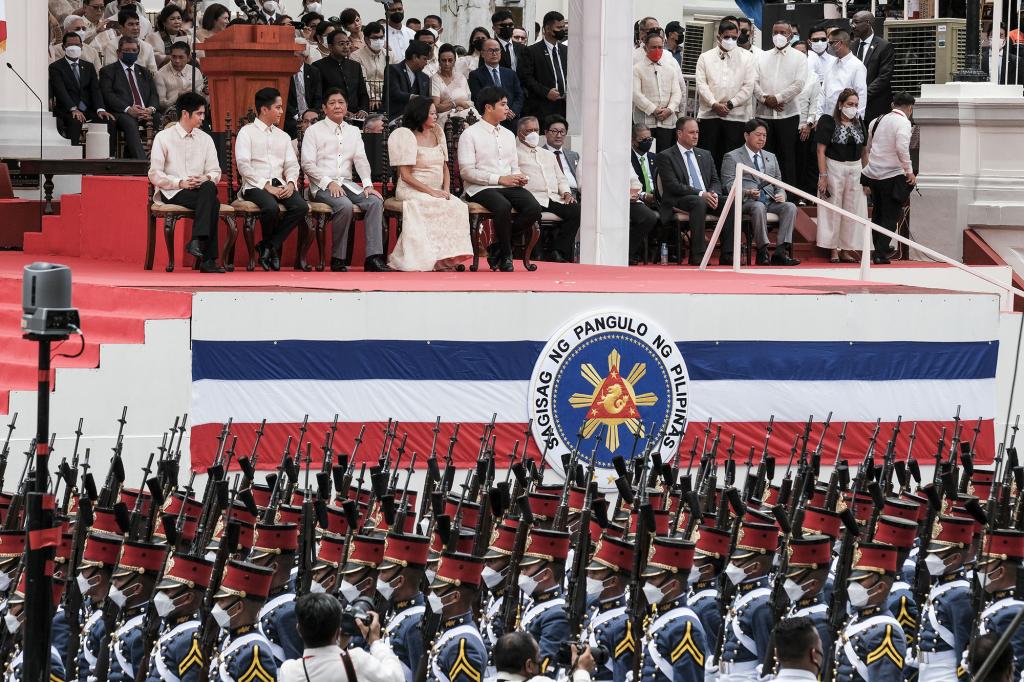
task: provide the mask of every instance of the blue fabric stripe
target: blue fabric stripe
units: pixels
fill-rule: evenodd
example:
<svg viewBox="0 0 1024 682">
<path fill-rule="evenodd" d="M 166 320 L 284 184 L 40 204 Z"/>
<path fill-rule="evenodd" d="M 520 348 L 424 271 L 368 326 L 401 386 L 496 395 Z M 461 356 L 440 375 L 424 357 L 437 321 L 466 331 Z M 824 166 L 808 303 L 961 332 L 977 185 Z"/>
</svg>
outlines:
<svg viewBox="0 0 1024 682">
<path fill-rule="evenodd" d="M 198 341 L 193 341 L 193 380 L 397 380 L 528 381 L 544 343 L 535 341 L 484 342 L 367 340 L 349 341 L 280 340 L 276 341 Z M 829 381 L 937 380 L 982 379 L 995 377 L 998 342 L 893 342 L 697 341 L 678 343 L 693 381 L 723 380 Z"/>
</svg>

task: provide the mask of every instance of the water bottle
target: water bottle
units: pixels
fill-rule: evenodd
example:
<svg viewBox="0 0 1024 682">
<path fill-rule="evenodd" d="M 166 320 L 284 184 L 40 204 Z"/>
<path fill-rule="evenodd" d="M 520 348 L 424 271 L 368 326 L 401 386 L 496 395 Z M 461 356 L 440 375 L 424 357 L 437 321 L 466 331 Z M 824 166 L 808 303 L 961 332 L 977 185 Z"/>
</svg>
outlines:
<svg viewBox="0 0 1024 682">
<path fill-rule="evenodd" d="M 660 246 L 660 261 L 661 265 L 668 265 L 669 261 L 668 256 L 668 248 L 666 243 L 662 242 Z"/>
</svg>

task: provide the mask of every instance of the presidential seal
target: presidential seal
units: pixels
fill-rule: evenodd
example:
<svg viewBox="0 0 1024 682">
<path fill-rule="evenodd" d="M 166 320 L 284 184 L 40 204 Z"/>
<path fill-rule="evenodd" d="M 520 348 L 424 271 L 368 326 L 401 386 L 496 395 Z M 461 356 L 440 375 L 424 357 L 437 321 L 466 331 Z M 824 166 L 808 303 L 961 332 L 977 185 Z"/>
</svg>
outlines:
<svg viewBox="0 0 1024 682">
<path fill-rule="evenodd" d="M 613 458 L 620 456 L 627 461 L 648 451 L 658 452 L 665 461 L 676 454 L 687 422 L 689 381 L 685 363 L 676 343 L 657 325 L 632 313 L 604 312 L 587 315 L 565 326 L 547 342 L 534 368 L 530 386 L 529 411 L 533 421 L 533 435 L 552 469 L 563 475 L 562 455 L 578 451 L 580 463 L 589 464 L 593 454 L 597 479 L 602 489 L 612 488 L 616 477 L 612 465 Z"/>
</svg>

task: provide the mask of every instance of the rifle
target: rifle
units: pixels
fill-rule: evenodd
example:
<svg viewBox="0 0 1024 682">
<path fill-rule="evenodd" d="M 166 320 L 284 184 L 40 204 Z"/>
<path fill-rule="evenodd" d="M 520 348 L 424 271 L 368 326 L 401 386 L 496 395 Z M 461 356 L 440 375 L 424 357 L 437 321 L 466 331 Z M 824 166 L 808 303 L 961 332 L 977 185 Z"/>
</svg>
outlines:
<svg viewBox="0 0 1024 682">
<path fill-rule="evenodd" d="M 574 547 L 573 563 L 571 569 L 574 578 L 570 585 L 566 603 L 566 607 L 572 639 L 576 641 L 578 647 L 581 651 L 588 643 L 587 631 L 584 627 L 587 603 L 586 581 L 578 578 L 585 575 L 590 556 L 593 539 L 589 531 L 593 510 L 594 494 L 597 486 L 594 480 L 597 444 L 588 468 L 585 497 L 580 517 L 580 531 Z"/>
<path fill-rule="evenodd" d="M 298 546 L 296 592 L 297 596 L 301 596 L 309 592 L 312 580 L 313 568 L 316 561 L 315 510 L 310 484 L 311 446 L 307 443 L 303 502 L 302 506 Z M 325 452 L 329 451 L 329 447 L 324 447 Z"/>
<path fill-rule="evenodd" d="M 454 483 L 455 469 L 453 465 L 453 454 L 461 425 L 460 423 L 456 423 L 449 441 L 449 445 L 445 457 L 445 469 L 442 481 L 441 491 L 446 495 Z"/>
<path fill-rule="evenodd" d="M 98 497 L 92 477 L 88 470 L 88 462 L 90 455 L 90 449 L 86 448 L 85 461 L 82 478 L 84 494 L 79 495 L 77 517 L 67 564 L 63 602 L 64 610 L 72 632 L 78 632 L 81 627 L 80 623 L 83 597 L 79 589 L 77 579 L 78 570 L 88 531 L 93 522 L 93 504 Z M 69 637 L 66 651 L 64 655 L 66 679 L 77 679 L 77 659 L 80 642 L 80 637 Z"/>
<path fill-rule="evenodd" d="M 833 593 L 829 606 L 829 627 L 836 642 L 846 620 L 848 599 L 847 588 L 847 580 L 851 571 L 854 549 L 860 530 L 852 510 L 848 507 L 841 514 L 844 529 L 836 565 L 836 574 Z M 829 647 L 825 654 L 823 673 L 831 678 L 834 661 L 834 647 Z M 842 583 L 838 582 L 841 577 Z"/>
<path fill-rule="evenodd" d="M 778 551 L 779 565 L 773 580 L 769 603 L 773 611 L 773 622 L 777 623 L 784 617 L 788 604 L 788 599 L 784 587 L 787 577 L 789 562 L 789 547 L 796 527 L 792 525 L 791 519 L 794 515 L 790 513 L 780 504 L 776 504 L 771 510 L 782 532 L 781 540 Z M 775 646 L 775 632 L 773 627 L 770 643 L 765 652 L 762 662 L 762 670 L 767 674 L 774 674 L 776 665 Z"/>
<path fill-rule="evenodd" d="M 508 573 L 505 580 L 506 588 L 505 594 L 502 604 L 500 617 L 503 627 L 503 632 L 513 632 L 516 628 L 520 607 L 521 594 L 518 584 L 522 561 L 530 529 L 534 522 L 534 518 L 527 493 L 516 499 L 519 513 L 519 520 L 514 538 Z"/>
<path fill-rule="evenodd" d="M 358 450 L 362 443 L 366 427 L 363 423 L 357 436 L 354 440 L 353 450 L 347 461 L 347 465 L 344 474 L 335 486 L 336 490 L 335 495 L 337 501 L 343 501 L 347 499 L 353 476 Z"/>
<path fill-rule="evenodd" d="M 434 427 L 432 429 L 433 434 L 430 453 L 427 459 L 427 472 L 425 482 L 423 488 L 423 492 L 418 515 L 418 519 L 422 520 L 425 516 L 430 496 L 440 479 L 440 470 L 437 464 L 436 453 L 437 442 L 440 429 L 440 425 L 441 417 L 437 415 Z"/>
<path fill-rule="evenodd" d="M 220 628 L 212 616 L 212 609 L 216 602 L 214 596 L 219 589 L 229 556 L 236 550 L 239 540 L 241 525 L 232 519 L 235 495 L 237 495 L 239 479 L 236 474 L 232 486 L 232 491 L 229 496 L 227 480 L 218 480 L 215 484 L 213 492 L 219 499 L 215 506 L 225 509 L 223 531 L 215 557 L 210 584 L 204 596 L 200 611 L 200 625 L 198 635 L 200 654 L 203 667 L 199 675 L 199 682 L 208 682 L 211 672 L 210 668 L 219 636 Z"/>
<path fill-rule="evenodd" d="M 634 555 L 629 587 L 630 602 L 628 612 L 628 622 L 638 642 L 643 640 L 641 634 L 645 631 L 644 620 L 649 606 L 642 589 L 643 576 L 655 531 L 655 515 L 649 501 L 643 470 L 647 468 L 651 446 L 656 440 L 660 440 L 660 436 L 656 439 L 650 440 L 642 464 L 639 491 L 631 507 L 637 514 L 636 549 Z M 638 653 L 633 656 L 632 679 L 639 680 L 644 657 Z"/>
<path fill-rule="evenodd" d="M 0 491 L 3 487 L 3 483 L 10 449 L 10 442 L 14 431 L 16 427 L 18 412 L 14 412 L 11 419 L 2 449 L 0 452 Z M 79 427 L 81 427 L 81 421 Z"/>
<path fill-rule="evenodd" d="M 412 457 L 409 465 L 406 470 L 406 479 L 393 527 L 396 528 L 396 532 L 405 533 L 405 521 L 409 511 L 408 506 L 408 498 L 411 480 L 415 467 L 418 455 L 416 451 L 413 451 Z M 424 490 L 424 497 L 430 497 L 426 488 Z"/>
<path fill-rule="evenodd" d="M 723 500 L 716 519 L 716 528 L 723 530 L 730 528 L 730 546 L 728 556 L 732 556 L 738 541 L 738 537 L 747 508 L 742 501 L 738 490 L 731 488 L 723 492 Z M 720 627 L 714 650 L 716 656 L 720 655 L 725 640 L 725 620 L 738 587 L 732 583 L 723 572 L 719 577 L 719 591 L 721 595 L 720 612 L 722 627 Z M 730 525 L 730 519 L 728 511 L 731 507 L 734 514 Z"/>
<path fill-rule="evenodd" d="M 295 463 L 292 459 L 290 453 L 292 437 L 288 436 L 281 461 L 277 468 L 277 474 L 274 478 L 270 497 L 262 518 L 262 523 L 273 523 L 279 505 L 282 499 L 289 499 L 284 497 L 286 485 L 285 479 L 297 479 L 298 473 L 295 469 Z"/>
<path fill-rule="evenodd" d="M 918 466 L 912 455 L 915 442 L 917 438 L 916 434 L 917 426 L 917 422 L 914 422 L 911 432 L 909 436 L 906 461 L 905 467 L 907 472 L 913 474 L 916 466 L 918 467 L 916 476 L 918 484 L 920 481 L 920 474 Z M 905 482 L 901 480 L 901 486 L 900 493 L 909 492 L 909 477 Z"/>
<path fill-rule="evenodd" d="M 893 473 L 895 466 L 895 452 L 896 444 L 900 430 L 902 416 L 898 415 L 897 420 L 893 428 L 892 436 L 887 445 L 885 453 L 883 457 L 883 466 L 879 482 L 883 496 L 889 495 L 891 491 L 891 482 Z"/>
</svg>

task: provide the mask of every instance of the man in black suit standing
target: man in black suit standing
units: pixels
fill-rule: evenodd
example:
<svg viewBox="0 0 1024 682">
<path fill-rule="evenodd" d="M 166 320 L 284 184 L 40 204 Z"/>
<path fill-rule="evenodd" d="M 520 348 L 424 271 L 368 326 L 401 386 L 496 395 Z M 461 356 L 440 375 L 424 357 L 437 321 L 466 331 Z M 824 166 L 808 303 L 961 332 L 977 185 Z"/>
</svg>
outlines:
<svg viewBox="0 0 1024 682">
<path fill-rule="evenodd" d="M 673 210 L 679 209 L 689 214 L 690 244 L 689 264 L 699 265 L 706 249 L 705 216 L 718 214 L 725 201 L 721 183 L 710 152 L 696 147 L 699 139 L 699 128 L 696 119 L 688 117 L 678 119 L 676 126 L 676 144 L 658 153 L 656 159 L 657 171 L 661 181 L 660 212 L 662 224 L 675 225 Z M 730 211 L 723 226 L 719 264 L 732 265 L 732 212 Z"/>
<path fill-rule="evenodd" d="M 544 15 L 542 30 L 542 39 L 525 49 L 519 62 L 517 73 L 528 97 L 522 114 L 536 116 L 542 121 L 554 114 L 564 117 L 566 113 L 567 47 L 562 43 L 568 36 L 565 17 L 557 11 L 550 11 Z"/>
<path fill-rule="evenodd" d="M 332 88 L 340 88 L 347 103 L 351 103 L 351 110 L 358 119 L 364 117 L 369 110 L 369 96 L 362 68 L 359 63 L 349 58 L 352 45 L 350 37 L 343 31 L 335 31 L 328 37 L 330 54 L 312 65 L 320 71 L 322 92 Z"/>
<path fill-rule="evenodd" d="M 481 65 L 470 73 L 468 80 L 472 97 L 478 112 L 481 106 L 477 100 L 480 92 L 489 87 L 497 87 L 508 93 L 508 104 L 509 118 L 501 124 L 514 131 L 513 120 L 521 115 L 524 104 L 524 93 L 519 79 L 514 70 L 500 65 L 502 51 L 499 40 L 493 39 L 486 39 L 481 50 Z"/>
<path fill-rule="evenodd" d="M 851 51 L 864 65 L 867 71 L 867 100 L 865 116 L 865 123 L 869 123 L 876 118 L 891 111 L 892 93 L 891 81 L 895 63 L 895 51 L 890 43 L 873 32 L 874 16 L 871 11 L 861 11 L 856 13 L 851 21 L 851 32 L 855 38 L 850 47 Z"/>
<path fill-rule="evenodd" d="M 59 119 L 64 127 L 65 135 L 74 146 L 79 146 L 82 126 L 87 121 L 101 121 L 112 122 L 115 118 L 106 111 L 100 90 L 98 75 L 93 64 L 81 59 L 82 45 L 81 37 L 77 33 L 69 32 L 64 35 L 62 41 L 64 56 L 49 65 L 49 84 L 51 95 L 55 98 L 54 116 Z"/>
<path fill-rule="evenodd" d="M 406 49 L 404 62 L 389 65 L 385 71 L 385 89 L 387 94 L 386 111 L 389 120 L 401 115 L 412 96 L 431 97 L 430 80 L 423 71 L 430 58 L 432 48 L 424 42 L 413 40 Z"/>
<path fill-rule="evenodd" d="M 100 87 L 106 109 L 114 115 L 117 126 L 124 136 L 127 155 L 131 158 L 141 159 L 146 157 L 146 152 L 139 133 L 139 123 L 151 122 L 155 131 L 159 129 L 159 117 L 157 113 L 159 98 L 155 84 L 147 70 L 136 64 L 140 50 L 138 38 L 123 36 L 118 41 L 117 61 L 103 67 L 100 72 Z"/>
<path fill-rule="evenodd" d="M 301 120 L 306 111 L 312 110 L 318 114 L 322 106 L 322 77 L 318 68 L 303 63 L 297 73 L 292 76 L 288 93 L 286 115 L 283 128 L 292 139 L 296 138 Z"/>
<path fill-rule="evenodd" d="M 500 66 L 516 71 L 526 47 L 512 40 L 515 25 L 515 21 L 512 12 L 506 9 L 501 9 L 492 14 L 492 33 L 499 42 L 501 53 Z"/>
</svg>

